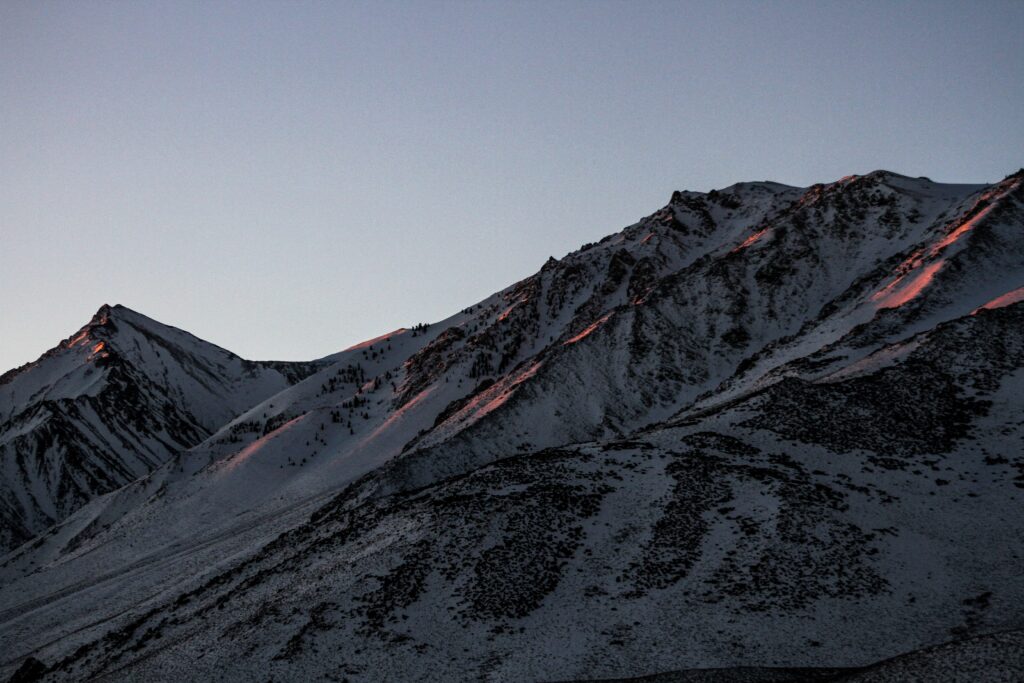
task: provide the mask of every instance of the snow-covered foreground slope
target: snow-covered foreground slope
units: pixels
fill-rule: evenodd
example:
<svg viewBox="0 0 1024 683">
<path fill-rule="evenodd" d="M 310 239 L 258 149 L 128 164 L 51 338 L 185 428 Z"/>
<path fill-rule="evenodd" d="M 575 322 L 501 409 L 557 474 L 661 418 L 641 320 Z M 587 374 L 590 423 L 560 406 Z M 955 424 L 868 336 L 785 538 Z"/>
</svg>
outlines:
<svg viewBox="0 0 1024 683">
<path fill-rule="evenodd" d="M 0 376 L 0 549 L 12 548 L 67 516 L 96 496 L 118 488 L 153 470 L 177 451 L 196 445 L 222 424 L 260 400 L 274 394 L 316 369 L 313 363 L 258 363 L 247 361 L 180 330 L 159 323 L 122 306 L 102 306 L 89 323 L 38 360 Z"/>
<path fill-rule="evenodd" d="M 97 639 L 76 634 L 35 654 L 60 678 L 81 679 L 107 673 L 124 680 L 194 677 L 402 680 L 496 679 L 533 680 L 621 676 L 691 668 L 856 666 L 965 635 L 1020 628 L 1024 614 L 1024 582 L 1018 569 L 1024 549 L 1024 463 L 1019 397 L 1024 389 L 1024 303 L 950 321 L 910 343 L 884 349 L 851 374 L 814 381 L 789 380 L 695 421 L 661 424 L 626 439 L 561 447 L 508 458 L 412 492 L 368 498 L 382 472 L 371 473 L 266 546 L 152 597 Z"/>
<path fill-rule="evenodd" d="M 438 324 L 392 333 L 336 355 L 320 371 L 251 408 L 138 481 L 90 503 L 52 531 L 0 560 L 0 638 L 16 644 L 3 665 L 12 670 L 29 653 L 45 663 L 52 678 L 284 677 L 569 679 L 715 667 L 857 666 L 964 635 L 1022 626 L 1022 555 L 1021 326 L 1024 277 L 1024 172 L 991 186 L 946 185 L 879 172 L 804 189 L 750 182 L 708 194 L 676 193 L 667 207 L 623 231 L 544 266 L 539 273 Z"/>
</svg>

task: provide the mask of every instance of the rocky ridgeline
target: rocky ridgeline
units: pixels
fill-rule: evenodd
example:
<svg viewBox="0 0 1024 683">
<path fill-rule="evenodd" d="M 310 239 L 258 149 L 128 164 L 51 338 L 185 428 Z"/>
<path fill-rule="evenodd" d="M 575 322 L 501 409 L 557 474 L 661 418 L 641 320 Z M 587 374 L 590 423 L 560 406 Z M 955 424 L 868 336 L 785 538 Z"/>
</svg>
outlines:
<svg viewBox="0 0 1024 683">
<path fill-rule="evenodd" d="M 439 323 L 401 330 L 332 356 L 311 377 L 225 419 L 211 437 L 116 495 L 100 527 L 81 514 L 4 561 L 0 635 L 25 644 L 3 665 L 48 680 L 168 678 L 375 680 L 574 680 L 743 667 L 744 675 L 885 676 L 994 659 L 993 652 L 1012 647 L 1024 620 L 1019 558 L 1024 555 L 1024 430 L 1019 417 L 1024 361 L 1024 172 L 991 186 L 955 186 L 878 172 L 806 188 L 748 182 L 710 193 L 677 192 L 665 208 Z M 946 641 L 959 643 L 872 667 L 868 664 Z M 103 587 L 128 572 L 138 586 L 113 595 Z M 80 585 L 79 562 L 102 567 L 105 576 Z"/>
</svg>

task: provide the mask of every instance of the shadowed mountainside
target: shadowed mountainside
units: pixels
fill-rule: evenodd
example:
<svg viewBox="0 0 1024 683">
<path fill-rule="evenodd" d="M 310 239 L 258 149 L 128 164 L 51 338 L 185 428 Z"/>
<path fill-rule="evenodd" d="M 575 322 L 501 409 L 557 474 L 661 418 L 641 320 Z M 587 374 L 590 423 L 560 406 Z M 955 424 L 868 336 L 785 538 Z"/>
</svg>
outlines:
<svg viewBox="0 0 1024 683">
<path fill-rule="evenodd" d="M 772 676 L 781 669 L 859 669 L 841 675 L 892 676 L 905 664 L 943 667 L 943 648 L 871 668 L 872 663 L 951 640 L 983 662 L 987 634 L 1023 628 L 1024 446 L 1019 398 L 1024 390 L 1024 171 L 991 186 L 945 185 L 881 171 L 808 188 L 746 182 L 710 194 L 676 192 L 667 207 L 439 323 L 395 331 L 327 358 L 316 372 L 211 429 L 208 437 L 127 486 L 93 501 L 43 536 L 0 559 L 0 635 L 19 645 L 2 665 L 11 672 L 31 654 L 45 680 L 169 678 L 465 679 L 564 680 L 644 675 L 713 676 L 712 669 Z"/>
</svg>

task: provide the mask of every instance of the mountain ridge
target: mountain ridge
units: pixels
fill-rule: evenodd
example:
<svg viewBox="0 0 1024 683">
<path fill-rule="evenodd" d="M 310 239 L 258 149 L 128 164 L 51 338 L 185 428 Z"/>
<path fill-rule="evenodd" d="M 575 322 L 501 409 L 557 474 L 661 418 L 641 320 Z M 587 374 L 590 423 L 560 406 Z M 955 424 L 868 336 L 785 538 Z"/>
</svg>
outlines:
<svg viewBox="0 0 1024 683">
<path fill-rule="evenodd" d="M 171 454 L 195 444 L 248 403 L 276 391 L 314 370 L 317 363 L 253 363 L 178 329 L 160 324 L 123 306 L 103 304 L 85 326 L 33 361 L 0 376 L 0 461 L 3 465 L 0 545 L 8 548 L 76 510 L 97 494 L 106 493 L 132 481 L 165 461 Z"/>
<path fill-rule="evenodd" d="M 1019 514 L 1024 466 L 1018 405 L 1024 366 L 1020 292 L 1024 282 L 1024 172 L 987 186 L 953 185 L 877 171 L 805 188 L 750 182 L 707 193 L 674 192 L 669 204 L 625 229 L 546 264 L 534 274 L 438 323 L 394 331 L 332 355 L 310 375 L 250 406 L 141 478 L 88 504 L 45 535 L 0 558 L 0 634 L 25 646 L 0 666 L 12 670 L 27 653 L 41 660 L 49 678 L 171 676 L 190 670 L 242 680 L 258 674 L 367 678 L 592 678 L 728 666 L 858 666 L 946 640 L 1024 627 L 1024 592 L 1014 558 L 1024 556 Z M 580 634 L 571 647 L 551 649 L 566 631 Z"/>
</svg>

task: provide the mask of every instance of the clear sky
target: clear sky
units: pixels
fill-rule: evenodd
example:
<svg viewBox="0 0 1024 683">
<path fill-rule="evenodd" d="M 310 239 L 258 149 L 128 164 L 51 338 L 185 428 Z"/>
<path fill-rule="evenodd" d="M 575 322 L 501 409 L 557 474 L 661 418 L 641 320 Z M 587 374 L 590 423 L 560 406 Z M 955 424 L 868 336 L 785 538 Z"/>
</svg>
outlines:
<svg viewBox="0 0 1024 683">
<path fill-rule="evenodd" d="M 101 303 L 121 303 L 253 359 L 319 357 L 399 326 L 440 319 L 537 270 L 550 254 L 559 257 L 664 206 L 674 189 L 708 190 L 742 180 L 775 180 L 800 186 L 881 168 L 951 182 L 994 182 L 1024 165 L 1024 2 L 584 2 L 478 3 L 214 2 L 45 2 L 6 0 L 0 4 L 0 371 L 33 359 L 86 322 Z"/>
</svg>

